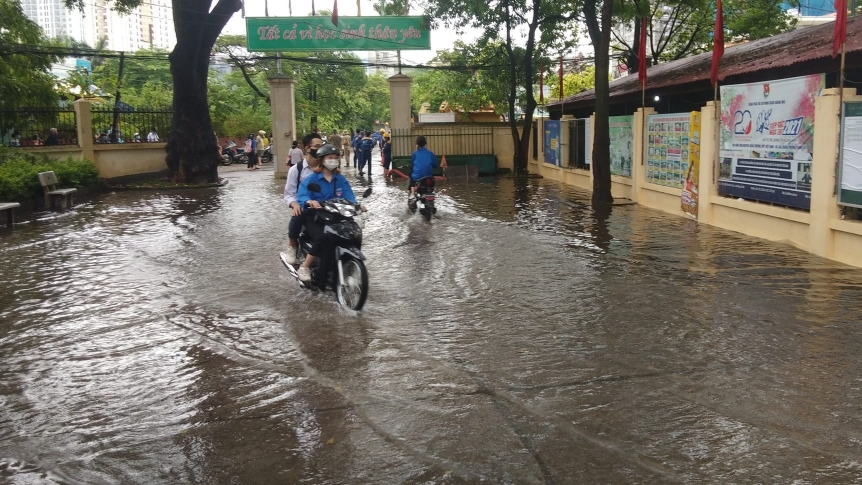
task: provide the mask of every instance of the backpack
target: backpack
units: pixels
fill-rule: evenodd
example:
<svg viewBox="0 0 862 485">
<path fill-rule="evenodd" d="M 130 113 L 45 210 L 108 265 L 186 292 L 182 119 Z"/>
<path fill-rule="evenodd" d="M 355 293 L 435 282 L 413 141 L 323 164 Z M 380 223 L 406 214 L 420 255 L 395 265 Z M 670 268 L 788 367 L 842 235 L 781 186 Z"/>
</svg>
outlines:
<svg viewBox="0 0 862 485">
<path fill-rule="evenodd" d="M 244 151 L 246 154 L 250 154 L 253 150 L 252 144 L 252 140 L 248 139 L 247 139 L 244 147 Z"/>
<path fill-rule="evenodd" d="M 296 165 L 297 171 L 296 177 L 297 185 L 297 191 L 299 190 L 298 189 L 301 184 L 301 175 L 303 168 L 303 164 L 305 164 L 307 160 L 303 159 L 300 163 Z"/>
</svg>

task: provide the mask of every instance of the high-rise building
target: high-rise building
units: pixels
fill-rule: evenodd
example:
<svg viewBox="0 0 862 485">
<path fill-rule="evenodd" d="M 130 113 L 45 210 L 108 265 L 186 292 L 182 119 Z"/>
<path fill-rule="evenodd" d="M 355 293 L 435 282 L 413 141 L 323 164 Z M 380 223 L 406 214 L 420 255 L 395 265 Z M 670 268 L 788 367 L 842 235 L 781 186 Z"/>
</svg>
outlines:
<svg viewBox="0 0 862 485">
<path fill-rule="evenodd" d="M 92 46 L 96 45 L 99 39 L 105 38 L 106 42 L 105 48 L 109 50 L 131 52 L 141 49 L 157 48 L 168 50 L 172 50 L 176 42 L 171 8 L 169 0 L 148 0 L 127 14 L 121 14 L 111 9 L 110 3 L 105 0 L 85 0 L 83 11 L 66 9 L 63 0 L 21 0 L 22 8 L 25 14 L 42 28 L 49 37 L 69 37 Z"/>
</svg>

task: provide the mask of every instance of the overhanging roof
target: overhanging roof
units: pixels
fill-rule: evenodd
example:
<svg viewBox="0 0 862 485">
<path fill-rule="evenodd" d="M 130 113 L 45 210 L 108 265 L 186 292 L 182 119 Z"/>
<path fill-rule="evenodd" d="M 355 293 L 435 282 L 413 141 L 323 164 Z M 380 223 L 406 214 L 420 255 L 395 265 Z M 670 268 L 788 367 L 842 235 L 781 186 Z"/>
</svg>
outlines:
<svg viewBox="0 0 862 485">
<path fill-rule="evenodd" d="M 833 72 L 839 69 L 839 58 L 832 59 L 834 23 L 804 28 L 743 44 L 727 47 L 720 63 L 719 78 L 721 83 L 730 84 L 796 76 L 821 72 Z M 647 68 L 647 91 L 672 89 L 675 95 L 707 90 L 711 90 L 710 78 L 712 51 Z M 846 69 L 862 68 L 862 15 L 848 18 L 846 46 Z M 610 82 L 611 103 L 641 98 L 641 86 L 636 75 L 632 74 Z M 595 90 L 591 89 L 547 104 L 549 112 L 587 107 L 595 104 Z"/>
</svg>

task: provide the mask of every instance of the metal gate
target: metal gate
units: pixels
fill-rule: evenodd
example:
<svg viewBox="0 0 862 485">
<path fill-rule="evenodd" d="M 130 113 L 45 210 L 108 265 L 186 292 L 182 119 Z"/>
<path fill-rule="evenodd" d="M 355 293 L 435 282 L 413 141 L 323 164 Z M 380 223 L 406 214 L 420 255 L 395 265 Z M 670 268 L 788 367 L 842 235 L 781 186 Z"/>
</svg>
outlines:
<svg viewBox="0 0 862 485">
<path fill-rule="evenodd" d="M 416 148 L 415 139 L 421 135 L 426 137 L 428 149 L 439 155 L 494 155 L 493 136 L 493 127 L 487 125 L 458 123 L 456 124 L 444 124 L 432 126 L 428 125 L 414 126 L 410 128 L 396 129 L 392 130 L 392 158 L 405 157 L 410 157 Z"/>
<path fill-rule="evenodd" d="M 590 162 L 588 138 L 589 134 L 589 119 L 562 119 L 563 127 L 561 130 L 562 140 L 561 144 L 568 149 L 567 166 L 570 168 L 589 169 Z"/>
</svg>

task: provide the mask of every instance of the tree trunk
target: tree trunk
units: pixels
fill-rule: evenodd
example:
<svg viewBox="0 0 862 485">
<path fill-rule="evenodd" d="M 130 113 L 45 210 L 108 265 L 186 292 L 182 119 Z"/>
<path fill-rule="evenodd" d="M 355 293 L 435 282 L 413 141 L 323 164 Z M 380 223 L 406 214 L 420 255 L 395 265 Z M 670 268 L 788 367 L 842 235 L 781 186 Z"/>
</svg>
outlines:
<svg viewBox="0 0 862 485">
<path fill-rule="evenodd" d="M 612 1 L 606 0 L 602 3 L 601 20 L 601 28 L 598 23 L 596 7 L 596 0 L 587 0 L 584 6 L 584 13 L 590 37 L 595 49 L 595 63 L 596 67 L 595 82 L 596 105 L 595 110 L 593 151 L 592 156 L 593 183 L 592 204 L 609 204 L 613 202 L 611 191 L 610 156 L 609 115 L 609 45 L 611 29 Z"/>
<path fill-rule="evenodd" d="M 209 57 L 216 40 L 232 14 L 241 8 L 240 0 L 220 0 L 213 9 L 209 12 L 210 0 L 172 0 L 177 43 L 169 58 L 174 87 L 172 124 L 166 150 L 166 160 L 173 182 L 202 184 L 218 182 L 218 167 L 221 159 L 212 127 L 208 104 L 207 88 Z"/>
</svg>

